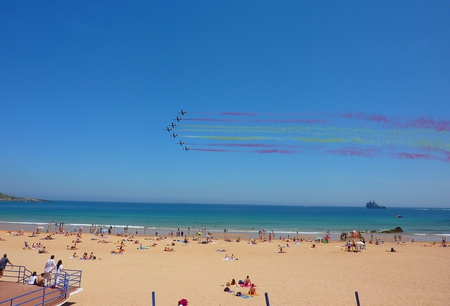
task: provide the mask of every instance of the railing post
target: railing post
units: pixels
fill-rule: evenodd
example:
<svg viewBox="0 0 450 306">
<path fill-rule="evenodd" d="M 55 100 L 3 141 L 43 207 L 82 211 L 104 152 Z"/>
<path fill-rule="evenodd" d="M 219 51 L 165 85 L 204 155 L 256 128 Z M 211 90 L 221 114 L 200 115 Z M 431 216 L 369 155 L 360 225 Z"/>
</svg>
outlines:
<svg viewBox="0 0 450 306">
<path fill-rule="evenodd" d="M 156 306 L 155 291 L 152 291 L 152 306 Z"/>
<path fill-rule="evenodd" d="M 270 306 L 270 302 L 269 299 L 268 294 L 266 291 L 265 296 L 266 306 Z"/>
<path fill-rule="evenodd" d="M 359 296 L 357 291 L 355 291 L 355 295 L 357 304 L 357 306 L 360 306 Z"/>
</svg>

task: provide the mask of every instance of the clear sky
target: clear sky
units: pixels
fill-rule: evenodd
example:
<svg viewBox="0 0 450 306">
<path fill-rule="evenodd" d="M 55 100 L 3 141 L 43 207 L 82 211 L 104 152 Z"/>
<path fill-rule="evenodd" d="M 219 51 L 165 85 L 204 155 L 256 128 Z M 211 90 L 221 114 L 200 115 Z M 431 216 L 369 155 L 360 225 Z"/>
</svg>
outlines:
<svg viewBox="0 0 450 306">
<path fill-rule="evenodd" d="M 53 1 L 1 1 L 0 11 L 0 193 L 57 200 L 113 201 L 319 205 L 363 205 L 371 199 L 388 206 L 450 207 L 450 60 L 450 1 Z M 174 140 L 165 130 L 181 109 L 188 111 L 174 131 L 180 135 Z M 258 141 L 237 139 L 254 134 L 247 129 L 263 126 L 267 128 Z M 233 128 L 241 129 L 232 141 L 217 139 Z M 294 137 L 284 134 L 284 128 L 299 129 Z M 216 137 L 197 142 L 187 136 L 200 138 L 206 135 Z M 192 149 L 186 152 L 176 142 L 181 140 Z M 276 135 L 281 141 L 271 143 L 266 139 Z M 219 150 L 210 150 L 213 146 L 227 143 Z M 275 149 L 259 150 L 257 144 Z M 212 128 L 229 129 L 221 134 Z M 313 137 L 304 131 L 314 128 Z M 242 119 L 236 124 L 228 119 Z"/>
</svg>

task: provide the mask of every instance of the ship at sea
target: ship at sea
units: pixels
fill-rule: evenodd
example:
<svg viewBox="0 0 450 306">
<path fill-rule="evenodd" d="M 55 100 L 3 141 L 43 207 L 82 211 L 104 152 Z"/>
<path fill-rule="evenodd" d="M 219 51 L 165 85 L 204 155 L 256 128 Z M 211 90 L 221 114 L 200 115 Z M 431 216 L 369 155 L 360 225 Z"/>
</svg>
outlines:
<svg viewBox="0 0 450 306">
<path fill-rule="evenodd" d="M 382 206 L 378 204 L 373 200 L 366 203 L 366 208 L 375 209 L 386 209 L 386 207 L 384 206 Z"/>
</svg>

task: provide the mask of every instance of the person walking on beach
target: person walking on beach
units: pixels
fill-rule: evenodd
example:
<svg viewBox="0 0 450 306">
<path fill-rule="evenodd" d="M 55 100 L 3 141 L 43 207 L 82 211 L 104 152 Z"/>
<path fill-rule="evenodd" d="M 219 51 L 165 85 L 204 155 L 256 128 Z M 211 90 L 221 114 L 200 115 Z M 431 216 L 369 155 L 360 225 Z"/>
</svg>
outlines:
<svg viewBox="0 0 450 306">
<path fill-rule="evenodd" d="M 0 279 L 3 275 L 3 270 L 7 267 L 5 266 L 9 263 L 12 267 L 13 265 L 7 257 L 7 254 L 4 254 L 3 258 L 0 259 Z"/>
<path fill-rule="evenodd" d="M 60 276 L 63 269 L 62 260 L 59 260 L 55 267 L 54 280 L 54 285 L 51 287 L 54 288 L 58 287 L 59 281 Z"/>
<path fill-rule="evenodd" d="M 54 269 L 56 266 L 54 259 L 55 255 L 51 255 L 50 259 L 47 261 L 44 267 L 44 277 L 46 282 L 48 282 L 44 285 L 49 285 L 51 280 L 51 274 Z"/>
</svg>

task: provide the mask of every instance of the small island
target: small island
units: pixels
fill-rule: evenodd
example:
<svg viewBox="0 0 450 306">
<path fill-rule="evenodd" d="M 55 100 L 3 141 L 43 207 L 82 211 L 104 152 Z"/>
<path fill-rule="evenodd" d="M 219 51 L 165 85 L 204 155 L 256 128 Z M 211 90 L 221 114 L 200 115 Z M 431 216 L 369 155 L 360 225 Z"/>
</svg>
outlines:
<svg viewBox="0 0 450 306">
<path fill-rule="evenodd" d="M 51 202 L 48 200 L 39 199 L 33 198 L 27 198 L 12 196 L 5 194 L 4 194 L 0 192 L 0 202 L 4 201 L 5 202 Z"/>
</svg>

